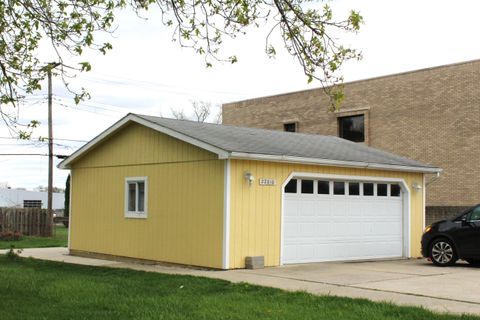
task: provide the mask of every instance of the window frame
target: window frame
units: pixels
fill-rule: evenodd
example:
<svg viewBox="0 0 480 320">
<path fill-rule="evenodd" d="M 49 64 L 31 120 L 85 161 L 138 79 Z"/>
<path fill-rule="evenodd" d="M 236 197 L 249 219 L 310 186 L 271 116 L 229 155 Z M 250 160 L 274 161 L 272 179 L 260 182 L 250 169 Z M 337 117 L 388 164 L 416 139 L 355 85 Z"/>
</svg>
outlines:
<svg viewBox="0 0 480 320">
<path fill-rule="evenodd" d="M 365 143 L 367 142 L 366 133 L 366 115 L 362 113 L 358 114 L 346 115 L 341 115 L 337 116 L 338 136 L 343 139 L 356 143 Z M 361 141 L 356 141 L 343 137 L 343 127 L 342 123 L 345 119 L 350 118 L 360 118 L 360 116 L 363 120 L 363 140 Z"/>
<path fill-rule="evenodd" d="M 144 176 L 142 177 L 126 177 L 124 187 L 124 214 L 125 218 L 143 218 L 143 219 L 148 217 L 148 177 Z M 130 211 L 128 206 L 129 202 L 129 185 L 136 182 L 135 193 L 135 211 Z M 138 183 L 143 182 L 144 186 L 144 201 L 143 205 L 144 205 L 143 211 L 138 211 L 139 196 L 139 192 Z"/>
<path fill-rule="evenodd" d="M 283 131 L 286 132 L 297 133 L 298 131 L 298 122 L 296 121 L 292 121 L 290 122 L 284 122 L 283 125 Z M 294 126 L 294 131 L 286 130 L 288 125 L 289 126 L 292 125 Z"/>
</svg>

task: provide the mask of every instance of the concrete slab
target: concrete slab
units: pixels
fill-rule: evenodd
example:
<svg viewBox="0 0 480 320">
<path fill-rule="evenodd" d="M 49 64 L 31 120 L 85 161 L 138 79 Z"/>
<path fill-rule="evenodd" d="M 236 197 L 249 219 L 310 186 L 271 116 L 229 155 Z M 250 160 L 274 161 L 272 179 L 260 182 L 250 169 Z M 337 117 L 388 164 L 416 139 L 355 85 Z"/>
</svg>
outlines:
<svg viewBox="0 0 480 320">
<path fill-rule="evenodd" d="M 173 265 L 149 265 L 70 256 L 66 248 L 40 248 L 38 249 L 25 249 L 21 255 L 26 257 L 77 264 L 122 268 L 172 274 L 199 276 L 226 280 L 233 282 L 243 282 L 293 291 L 301 290 L 315 294 L 341 296 L 391 302 L 396 304 L 420 306 L 437 312 L 468 313 L 480 315 L 480 268 L 473 268 L 464 263 L 453 267 L 443 268 L 436 267 L 424 260 L 401 260 L 393 261 L 320 263 L 297 265 L 290 265 L 278 267 L 253 270 L 240 270 L 218 271 L 192 269 Z"/>
</svg>

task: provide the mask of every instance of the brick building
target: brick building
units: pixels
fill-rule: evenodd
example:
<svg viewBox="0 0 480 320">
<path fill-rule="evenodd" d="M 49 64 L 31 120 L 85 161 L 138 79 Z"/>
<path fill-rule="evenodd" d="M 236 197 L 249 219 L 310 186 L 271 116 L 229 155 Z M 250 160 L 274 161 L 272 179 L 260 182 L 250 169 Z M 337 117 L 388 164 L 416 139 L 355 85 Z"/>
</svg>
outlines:
<svg viewBox="0 0 480 320">
<path fill-rule="evenodd" d="M 427 211 L 426 215 L 427 223 L 452 215 L 467 207 L 480 202 L 480 60 L 466 62 L 345 83 L 345 99 L 340 110 L 336 112 L 328 112 L 328 100 L 321 88 L 223 104 L 223 123 L 225 124 L 338 136 L 439 167 L 444 171 L 438 176 L 427 177 Z"/>
</svg>

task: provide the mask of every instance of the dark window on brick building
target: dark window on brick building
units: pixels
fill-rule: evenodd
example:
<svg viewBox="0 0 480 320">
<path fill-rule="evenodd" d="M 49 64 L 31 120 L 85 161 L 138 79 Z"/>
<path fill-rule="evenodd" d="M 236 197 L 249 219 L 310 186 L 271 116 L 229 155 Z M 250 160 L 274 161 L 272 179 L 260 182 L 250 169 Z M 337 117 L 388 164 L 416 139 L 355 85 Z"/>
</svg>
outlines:
<svg viewBox="0 0 480 320">
<path fill-rule="evenodd" d="M 40 200 L 24 200 L 23 203 L 23 207 L 26 208 L 41 208 L 42 204 L 42 201 Z"/>
<path fill-rule="evenodd" d="M 291 122 L 293 123 L 284 123 L 284 131 L 287 132 L 297 132 L 297 123 L 295 122 Z"/>
<path fill-rule="evenodd" d="M 339 132 L 339 137 L 355 142 L 365 142 L 364 119 L 364 115 L 357 115 L 355 116 L 342 117 L 338 118 Z"/>
</svg>

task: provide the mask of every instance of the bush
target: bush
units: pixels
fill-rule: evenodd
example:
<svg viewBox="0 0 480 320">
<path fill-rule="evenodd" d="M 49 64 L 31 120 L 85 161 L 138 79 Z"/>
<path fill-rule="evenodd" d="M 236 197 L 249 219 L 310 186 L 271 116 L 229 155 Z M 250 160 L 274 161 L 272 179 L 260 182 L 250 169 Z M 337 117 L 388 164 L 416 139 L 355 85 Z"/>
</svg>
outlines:
<svg viewBox="0 0 480 320">
<path fill-rule="evenodd" d="M 16 241 L 20 240 L 22 235 L 20 232 L 16 231 L 5 231 L 0 233 L 0 240 L 7 241 Z"/>
<path fill-rule="evenodd" d="M 6 254 L 7 258 L 11 260 L 15 260 L 19 258 L 22 251 L 21 249 L 15 249 L 14 245 L 11 245 L 10 249 L 9 250 Z"/>
</svg>

